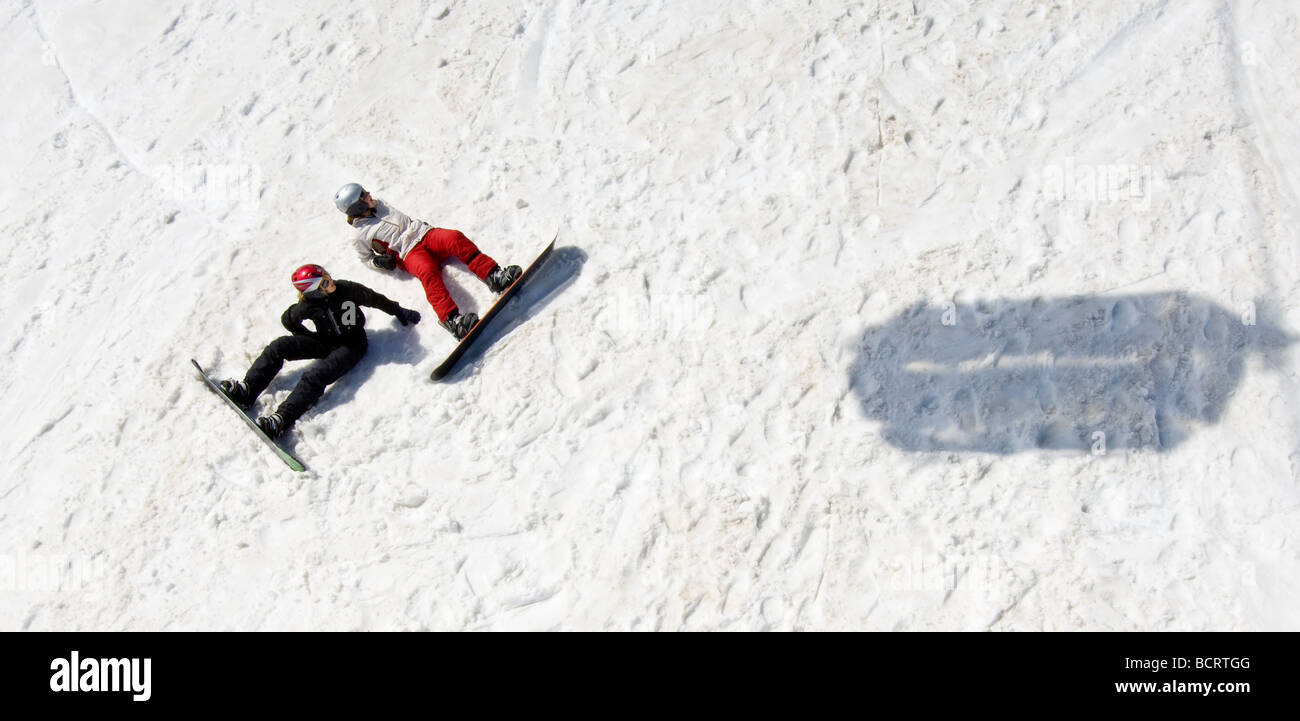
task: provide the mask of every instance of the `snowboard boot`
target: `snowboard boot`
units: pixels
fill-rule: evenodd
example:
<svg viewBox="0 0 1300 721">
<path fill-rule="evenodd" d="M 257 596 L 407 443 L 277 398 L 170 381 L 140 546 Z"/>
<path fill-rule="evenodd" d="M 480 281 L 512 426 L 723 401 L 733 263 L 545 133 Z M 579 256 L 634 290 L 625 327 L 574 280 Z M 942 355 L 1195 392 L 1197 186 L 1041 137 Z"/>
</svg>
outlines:
<svg viewBox="0 0 1300 721">
<path fill-rule="evenodd" d="M 489 273 L 485 280 L 486 283 L 491 292 L 498 294 L 510 287 L 522 274 L 522 270 L 520 266 L 514 265 L 503 267 L 497 264 Z"/>
<path fill-rule="evenodd" d="M 462 340 L 478 322 L 479 318 L 476 314 L 472 313 L 462 315 L 458 309 L 453 309 L 446 319 L 441 324 L 454 335 L 457 340 Z"/>
<path fill-rule="evenodd" d="M 253 401 L 245 384 L 238 380 L 230 379 L 220 381 L 219 386 L 224 394 L 238 406 L 246 411 L 251 407 Z"/>
<path fill-rule="evenodd" d="M 280 413 L 276 412 L 266 416 L 260 417 L 255 421 L 259 428 L 270 438 L 275 439 L 286 431 L 288 427 Z"/>
</svg>

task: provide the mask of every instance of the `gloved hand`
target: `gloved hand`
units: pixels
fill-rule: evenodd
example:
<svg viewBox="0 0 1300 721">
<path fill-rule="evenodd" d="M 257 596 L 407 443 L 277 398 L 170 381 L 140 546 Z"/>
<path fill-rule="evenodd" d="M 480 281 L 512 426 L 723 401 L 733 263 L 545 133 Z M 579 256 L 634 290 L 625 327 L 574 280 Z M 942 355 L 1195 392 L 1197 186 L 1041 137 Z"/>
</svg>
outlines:
<svg viewBox="0 0 1300 721">
<path fill-rule="evenodd" d="M 372 253 L 372 263 L 377 267 L 386 270 L 393 270 L 396 266 L 396 257 L 387 253 Z"/>
<path fill-rule="evenodd" d="M 421 318 L 420 313 L 411 309 L 399 308 L 396 315 L 397 320 L 404 326 L 417 324 Z"/>
</svg>

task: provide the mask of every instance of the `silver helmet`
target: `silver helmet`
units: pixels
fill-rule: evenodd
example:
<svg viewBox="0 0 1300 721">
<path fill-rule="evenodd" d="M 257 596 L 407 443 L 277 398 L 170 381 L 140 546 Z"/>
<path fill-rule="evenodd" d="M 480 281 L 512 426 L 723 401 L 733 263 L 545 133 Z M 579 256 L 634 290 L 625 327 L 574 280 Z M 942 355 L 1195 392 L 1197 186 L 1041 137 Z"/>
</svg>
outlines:
<svg viewBox="0 0 1300 721">
<path fill-rule="evenodd" d="M 334 195 L 334 203 L 341 212 L 354 216 L 358 216 L 368 209 L 360 200 L 366 192 L 359 183 L 349 183 L 342 186 Z"/>
</svg>

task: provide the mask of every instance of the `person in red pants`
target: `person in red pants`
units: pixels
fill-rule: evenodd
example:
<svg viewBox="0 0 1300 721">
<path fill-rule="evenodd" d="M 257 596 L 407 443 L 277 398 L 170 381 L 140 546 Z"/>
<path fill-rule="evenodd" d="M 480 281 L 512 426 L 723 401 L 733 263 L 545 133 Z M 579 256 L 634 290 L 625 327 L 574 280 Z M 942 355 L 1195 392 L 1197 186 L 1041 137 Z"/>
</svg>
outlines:
<svg viewBox="0 0 1300 721">
<path fill-rule="evenodd" d="M 458 230 L 436 228 L 425 222 L 411 217 L 375 198 L 358 183 L 348 183 L 337 191 L 334 198 L 336 207 L 347 215 L 349 224 L 354 230 L 352 239 L 361 261 L 385 270 L 399 268 L 417 277 L 422 284 L 427 298 L 443 326 L 458 339 L 463 338 L 478 321 L 476 313 L 461 314 L 442 280 L 441 264 L 453 258 L 461 261 L 495 293 L 503 293 L 523 272 L 518 265 L 502 267 Z"/>
</svg>

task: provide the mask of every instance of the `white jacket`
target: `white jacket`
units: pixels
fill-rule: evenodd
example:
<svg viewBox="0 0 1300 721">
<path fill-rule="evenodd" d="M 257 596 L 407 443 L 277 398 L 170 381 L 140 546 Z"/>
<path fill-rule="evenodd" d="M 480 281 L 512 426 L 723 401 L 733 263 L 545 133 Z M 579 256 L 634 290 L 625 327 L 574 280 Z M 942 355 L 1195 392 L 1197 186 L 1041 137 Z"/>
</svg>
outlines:
<svg viewBox="0 0 1300 721">
<path fill-rule="evenodd" d="M 356 219 L 351 223 L 354 230 L 353 240 L 357 253 L 363 262 L 369 262 L 372 256 L 372 250 L 380 252 L 394 251 L 404 260 L 410 251 L 421 242 L 424 236 L 432 227 L 426 222 L 413 219 L 378 199 L 375 199 L 376 206 L 374 215 Z"/>
</svg>

